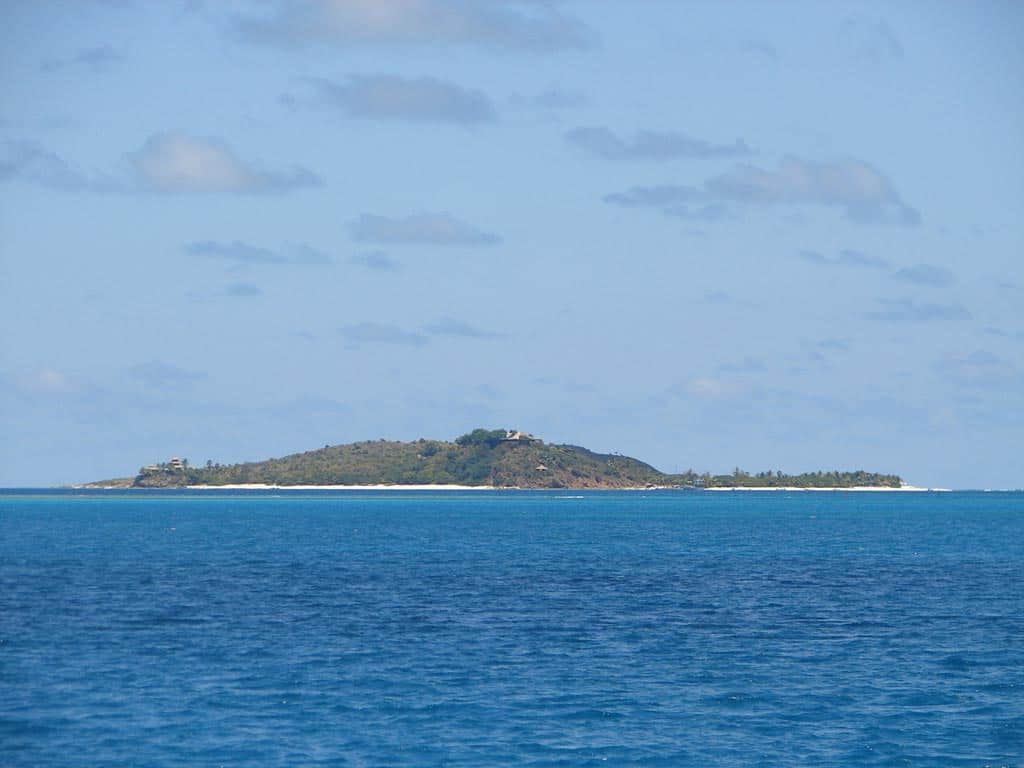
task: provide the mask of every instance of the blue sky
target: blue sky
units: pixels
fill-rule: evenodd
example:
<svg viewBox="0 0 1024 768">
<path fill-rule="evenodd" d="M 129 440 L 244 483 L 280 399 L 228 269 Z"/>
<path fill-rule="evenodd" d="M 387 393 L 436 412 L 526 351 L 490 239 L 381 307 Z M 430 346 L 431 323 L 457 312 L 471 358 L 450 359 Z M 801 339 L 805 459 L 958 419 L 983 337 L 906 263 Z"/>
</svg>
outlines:
<svg viewBox="0 0 1024 768">
<path fill-rule="evenodd" d="M 956 487 L 1024 487 L 1024 16 L 1019 3 L 729 3 L 376 0 L 140 3 L 136 2 L 8 2 L 0 12 L 0 485 L 46 485 L 125 475 L 171 454 L 229 463 L 363 439 L 451 438 L 476 426 L 523 428 L 547 439 L 634 455 L 668 471 L 862 469 L 899 472 L 912 483 Z"/>
</svg>

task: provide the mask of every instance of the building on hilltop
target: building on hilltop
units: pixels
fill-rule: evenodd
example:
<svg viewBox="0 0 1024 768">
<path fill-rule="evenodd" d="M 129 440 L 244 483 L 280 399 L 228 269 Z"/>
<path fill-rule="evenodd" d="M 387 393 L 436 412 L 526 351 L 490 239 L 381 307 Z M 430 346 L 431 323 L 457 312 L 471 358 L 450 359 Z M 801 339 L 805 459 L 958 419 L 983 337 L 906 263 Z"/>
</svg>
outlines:
<svg viewBox="0 0 1024 768">
<path fill-rule="evenodd" d="M 528 433 L 525 433 L 518 430 L 506 430 L 506 436 L 501 440 L 509 442 L 541 442 L 539 439 Z"/>
<path fill-rule="evenodd" d="M 187 459 L 182 459 L 178 457 L 172 457 L 168 463 L 150 464 L 142 467 L 139 472 L 139 476 L 150 476 L 163 473 L 184 473 L 187 468 Z"/>
</svg>

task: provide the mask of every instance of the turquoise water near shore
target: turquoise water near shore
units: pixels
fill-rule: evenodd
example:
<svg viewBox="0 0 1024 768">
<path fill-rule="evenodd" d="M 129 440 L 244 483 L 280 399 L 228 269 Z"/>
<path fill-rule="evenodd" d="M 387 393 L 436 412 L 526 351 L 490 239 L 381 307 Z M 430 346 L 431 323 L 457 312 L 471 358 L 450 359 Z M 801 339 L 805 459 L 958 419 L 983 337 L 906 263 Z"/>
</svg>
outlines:
<svg viewBox="0 0 1024 768">
<path fill-rule="evenodd" d="M 893 493 L 471 492 L 8 492 L 0 492 L 0 763 L 6 766 L 323 765 L 948 766 L 1019 765 L 1024 754 L 1024 493 Z"/>
</svg>

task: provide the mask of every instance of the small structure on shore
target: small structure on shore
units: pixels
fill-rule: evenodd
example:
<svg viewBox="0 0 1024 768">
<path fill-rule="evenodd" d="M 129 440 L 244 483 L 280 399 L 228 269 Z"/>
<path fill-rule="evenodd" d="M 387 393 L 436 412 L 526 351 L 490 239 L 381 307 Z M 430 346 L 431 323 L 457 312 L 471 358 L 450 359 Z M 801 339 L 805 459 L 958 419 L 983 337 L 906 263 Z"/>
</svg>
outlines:
<svg viewBox="0 0 1024 768">
<path fill-rule="evenodd" d="M 165 463 L 151 464 L 142 467 L 139 472 L 138 477 L 151 477 L 156 475 L 169 474 L 185 474 L 188 464 L 187 459 L 182 459 L 175 456 Z"/>
</svg>

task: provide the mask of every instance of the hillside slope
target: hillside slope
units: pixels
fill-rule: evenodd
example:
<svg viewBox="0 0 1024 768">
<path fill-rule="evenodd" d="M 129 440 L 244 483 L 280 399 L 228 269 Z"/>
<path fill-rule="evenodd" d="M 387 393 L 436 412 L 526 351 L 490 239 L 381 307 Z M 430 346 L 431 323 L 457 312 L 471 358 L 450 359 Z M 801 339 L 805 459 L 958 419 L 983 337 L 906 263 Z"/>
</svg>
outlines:
<svg viewBox="0 0 1024 768">
<path fill-rule="evenodd" d="M 505 439 L 506 430 L 478 430 L 453 442 L 420 439 L 412 442 L 372 441 L 332 446 L 266 461 L 202 468 L 161 469 L 142 473 L 133 481 L 133 487 L 174 487 L 190 485 L 266 484 L 271 485 L 402 485 L 443 484 L 530 488 L 617 488 L 642 487 L 664 483 L 667 476 L 639 460 L 617 455 L 599 454 L 578 446 L 546 444 L 529 438 Z"/>
</svg>

